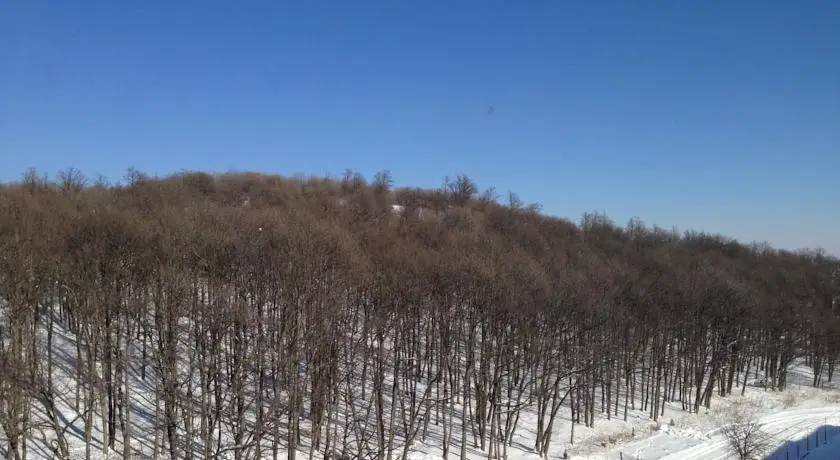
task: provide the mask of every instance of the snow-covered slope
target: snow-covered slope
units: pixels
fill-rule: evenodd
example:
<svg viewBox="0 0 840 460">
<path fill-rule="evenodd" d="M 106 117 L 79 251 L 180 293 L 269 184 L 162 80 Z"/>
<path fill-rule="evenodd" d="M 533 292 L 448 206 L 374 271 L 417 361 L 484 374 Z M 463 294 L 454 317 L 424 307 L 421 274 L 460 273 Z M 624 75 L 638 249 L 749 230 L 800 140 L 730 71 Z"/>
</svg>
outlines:
<svg viewBox="0 0 840 460">
<path fill-rule="evenodd" d="M 659 426 L 654 432 L 623 443 L 605 452 L 598 452 L 570 457 L 577 460 L 720 460 L 732 458 L 726 439 L 721 430 L 735 412 L 747 410 L 756 415 L 763 433 L 768 437 L 772 451 L 768 453 L 768 460 L 796 459 L 795 452 L 799 443 L 799 452 L 803 455 L 817 444 L 816 437 L 824 444 L 826 434 L 830 438 L 840 424 L 840 392 L 836 383 L 828 385 L 823 389 L 816 389 L 809 386 L 813 375 L 809 368 L 799 365 L 791 370 L 791 384 L 785 392 L 766 391 L 756 387 L 748 387 L 745 396 L 735 395 L 714 401 L 711 410 L 703 411 L 699 414 L 685 414 L 679 411 L 670 412 L 676 416 L 673 425 L 667 424 Z M 790 456 L 785 455 L 785 445 L 790 449 Z M 833 459 L 840 460 L 840 456 Z"/>
<path fill-rule="evenodd" d="M 549 453 L 549 458 L 560 459 L 566 454 L 572 459 L 705 460 L 730 458 L 725 438 L 719 431 L 733 411 L 747 406 L 759 416 L 763 428 L 778 446 L 790 445 L 825 426 L 840 426 L 840 392 L 836 387 L 821 389 L 811 388 L 809 370 L 801 366 L 791 370 L 791 384 L 785 392 L 768 391 L 753 385 L 747 388 L 744 396 L 737 394 L 713 400 L 712 407 L 694 415 L 683 411 L 679 403 L 667 403 L 663 416 L 657 424 L 649 419 L 649 411 L 630 410 L 626 423 L 621 416 L 608 418 L 600 412 L 593 428 L 575 425 L 572 433 L 571 415 L 566 405 L 561 410 L 558 425 L 553 432 L 556 442 Z M 57 326 L 53 338 L 55 365 L 53 372 L 59 424 L 65 435 L 71 458 L 116 459 L 122 451 L 121 440 L 117 437 L 115 448 L 106 454 L 101 444 L 103 420 L 97 406 L 96 415 L 87 420 L 93 441 L 85 444 L 85 410 L 74 406 L 74 397 L 77 387 L 75 368 L 75 337 L 67 330 Z M 132 450 L 140 458 L 167 458 L 164 450 L 156 447 L 159 430 L 154 429 L 155 395 L 147 380 L 141 380 L 137 366 L 129 366 Z M 507 459 L 540 459 L 533 451 L 536 429 L 536 416 L 533 410 L 524 410 L 511 445 L 506 448 Z M 442 459 L 441 441 L 443 437 L 440 426 L 430 424 L 428 434 L 415 440 L 406 450 L 406 458 L 416 460 Z M 29 459 L 54 459 L 55 436 L 50 429 L 40 430 L 36 428 L 27 442 Z M 469 460 L 487 458 L 487 452 L 470 444 L 466 449 Z M 36 419 L 46 422 L 48 418 L 41 404 L 34 403 L 32 409 Z M 308 458 L 308 440 L 304 439 L 298 449 L 299 458 Z M 459 458 L 460 446 L 450 447 L 450 458 Z M 404 442 L 398 439 L 395 458 L 400 458 Z M 348 414 L 339 413 L 338 424 L 348 424 Z M 459 420 L 453 420 L 452 427 L 457 433 L 461 429 Z M 216 458 L 233 458 L 233 452 L 226 451 Z M 0 452 L 5 448 L 5 440 L 0 439 Z M 459 414 L 462 406 L 455 404 L 455 413 Z M 807 458 L 840 458 L 820 453 L 823 457 Z M 824 430 L 823 441 L 830 434 Z"/>
<path fill-rule="evenodd" d="M 713 418 L 709 420 L 701 415 L 695 420 L 682 420 L 686 427 L 678 428 L 665 425 L 653 435 L 627 443 L 611 451 L 573 458 L 583 460 L 629 460 L 724 460 L 732 457 L 725 437 L 718 428 L 703 432 L 694 427 L 689 427 L 692 423 L 697 427 L 718 423 L 723 426 L 723 418 Z M 763 432 L 770 436 L 772 446 L 778 446 L 772 454 L 768 452 L 769 460 L 797 458 L 794 454 L 799 451 L 803 456 L 809 449 L 814 449 L 818 442 L 825 442 L 824 438 L 826 431 L 830 437 L 838 431 L 836 426 L 840 421 L 840 404 L 828 405 L 820 405 L 820 397 L 810 401 L 804 401 L 802 408 L 776 411 L 759 418 Z M 786 445 L 790 452 L 789 457 L 784 454 Z M 810 435 L 810 441 L 806 445 L 806 440 Z"/>
<path fill-rule="evenodd" d="M 840 404 L 834 405 L 786 410 L 759 418 L 761 428 L 772 440 L 772 445 L 786 445 L 792 441 L 805 437 L 827 423 L 840 423 Z M 680 450 L 664 457 L 663 460 L 724 460 L 732 457 L 726 437 L 717 430 L 709 434 L 706 441 L 692 447 Z M 805 453 L 807 449 L 803 448 L 800 452 Z M 770 458 L 778 456 L 772 454 Z"/>
</svg>

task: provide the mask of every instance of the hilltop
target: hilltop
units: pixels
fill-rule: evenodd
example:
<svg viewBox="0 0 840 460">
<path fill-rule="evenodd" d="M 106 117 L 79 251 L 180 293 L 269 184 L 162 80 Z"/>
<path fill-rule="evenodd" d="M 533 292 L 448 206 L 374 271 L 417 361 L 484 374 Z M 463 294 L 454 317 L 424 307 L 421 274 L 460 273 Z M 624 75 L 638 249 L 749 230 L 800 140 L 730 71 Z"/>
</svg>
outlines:
<svg viewBox="0 0 840 460">
<path fill-rule="evenodd" d="M 341 178 L 286 178 L 253 173 L 209 174 L 194 171 L 156 179 L 132 170 L 124 184 L 86 183 L 78 172 L 68 171 L 51 181 L 31 172 L 20 182 L 0 185 L 0 423 L 6 457 L 296 458 L 507 457 L 532 458 L 590 454 L 629 443 L 646 431 L 673 425 L 684 429 L 734 399 L 763 393 L 781 395 L 804 384 L 817 389 L 807 400 L 830 404 L 840 349 L 840 261 L 818 250 L 792 252 L 715 235 L 649 228 L 638 219 L 620 227 L 601 214 L 587 214 L 577 223 L 550 216 L 510 195 L 505 202 L 461 175 L 437 190 L 394 189 L 388 173 L 379 174 L 370 182 L 352 172 Z"/>
</svg>

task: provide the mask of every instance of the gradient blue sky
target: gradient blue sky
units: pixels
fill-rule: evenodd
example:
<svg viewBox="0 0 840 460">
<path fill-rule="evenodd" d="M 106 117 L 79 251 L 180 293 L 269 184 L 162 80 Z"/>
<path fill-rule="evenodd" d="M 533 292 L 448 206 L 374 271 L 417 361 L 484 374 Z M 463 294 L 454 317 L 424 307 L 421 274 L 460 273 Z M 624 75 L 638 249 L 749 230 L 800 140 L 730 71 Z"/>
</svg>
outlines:
<svg viewBox="0 0 840 460">
<path fill-rule="evenodd" d="M 723 233 L 746 241 L 765 240 L 783 249 L 820 246 L 840 255 L 840 1 L 662 1 L 469 0 L 197 1 L 59 1 L 11 0 L 0 2 L 0 180 L 17 179 L 29 166 L 51 174 L 68 166 L 119 180 L 130 165 L 149 173 L 165 174 L 185 169 L 214 171 L 251 170 L 285 174 L 339 175 L 348 167 L 370 176 L 379 169 L 391 169 L 398 185 L 439 186 L 445 175 L 468 174 L 482 186 L 515 191 L 526 201 L 540 201 L 546 212 L 577 220 L 583 212 L 601 210 L 620 223 L 635 215 L 650 224 Z"/>
</svg>

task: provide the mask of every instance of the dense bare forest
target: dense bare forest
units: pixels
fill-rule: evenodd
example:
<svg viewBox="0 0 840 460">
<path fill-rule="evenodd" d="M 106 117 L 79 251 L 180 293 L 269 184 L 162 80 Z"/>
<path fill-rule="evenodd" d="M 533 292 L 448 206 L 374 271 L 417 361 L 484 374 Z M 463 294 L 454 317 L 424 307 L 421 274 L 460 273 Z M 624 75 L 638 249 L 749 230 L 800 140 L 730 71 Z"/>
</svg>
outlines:
<svg viewBox="0 0 840 460">
<path fill-rule="evenodd" d="M 832 379 L 840 353 L 840 261 L 819 251 L 788 252 L 761 245 L 745 245 L 716 235 L 649 228 L 637 219 L 619 227 L 600 214 L 585 215 L 578 224 L 544 215 L 512 195 L 501 200 L 492 189 L 484 192 L 462 175 L 436 190 L 394 189 L 389 174 L 380 172 L 371 182 L 352 172 L 339 179 L 294 179 L 263 175 L 186 173 L 155 179 L 133 170 L 120 185 L 86 181 L 78 171 L 68 170 L 49 180 L 33 172 L 0 187 L 0 416 L 7 458 L 26 458 L 27 437 L 45 436 L 54 456 L 67 459 L 69 426 L 81 426 L 87 457 L 103 450 L 131 457 L 137 440 L 151 443 L 155 456 L 177 459 L 217 458 L 226 453 L 239 460 L 276 457 L 401 458 L 436 427 L 444 458 L 465 458 L 467 447 L 479 449 L 490 458 L 504 458 L 526 409 L 537 415 L 533 452 L 544 456 L 560 434 L 641 408 L 657 421 L 669 401 L 692 413 L 744 388 L 748 377 L 760 376 L 772 390 L 783 390 L 791 361 L 803 358 L 814 368 L 814 385 Z M 73 362 L 73 389 L 55 375 L 61 362 Z M 141 393 L 153 397 L 151 414 L 131 410 Z M 71 401 L 76 420 L 68 420 L 57 407 L 59 396 Z M 55 346 L 60 331 L 75 337 L 72 350 Z M 138 416 L 151 420 L 151 433 L 132 430 Z M 572 422 L 557 419 L 561 407 L 571 408 Z"/>
</svg>

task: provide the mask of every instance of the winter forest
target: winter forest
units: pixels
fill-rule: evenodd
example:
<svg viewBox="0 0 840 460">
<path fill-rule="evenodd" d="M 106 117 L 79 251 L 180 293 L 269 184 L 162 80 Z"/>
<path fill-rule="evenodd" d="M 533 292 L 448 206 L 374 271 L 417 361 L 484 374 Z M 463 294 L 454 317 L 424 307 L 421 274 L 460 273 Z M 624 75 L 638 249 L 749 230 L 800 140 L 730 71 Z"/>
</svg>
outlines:
<svg viewBox="0 0 840 460">
<path fill-rule="evenodd" d="M 787 251 L 704 233 L 648 227 L 638 218 L 619 226 L 600 213 L 586 214 L 577 223 L 545 215 L 513 194 L 501 197 L 492 189 L 482 190 L 466 175 L 446 180 L 439 189 L 395 188 L 387 171 L 368 180 L 352 171 L 339 178 L 290 178 L 252 173 L 208 174 L 194 171 L 153 178 L 132 169 L 120 183 L 88 179 L 73 169 L 49 178 L 31 170 L 18 181 L 0 186 L 0 450 L 8 459 L 51 458 L 259 459 L 264 458 L 403 459 L 419 444 L 433 444 L 441 458 L 507 458 L 510 448 L 557 459 L 580 431 L 638 410 L 657 422 L 669 403 L 692 415 L 760 380 L 767 391 L 785 391 L 790 364 L 799 359 L 813 369 L 813 387 L 838 378 L 834 366 L 840 362 L 840 261 L 819 250 Z"/>
</svg>

